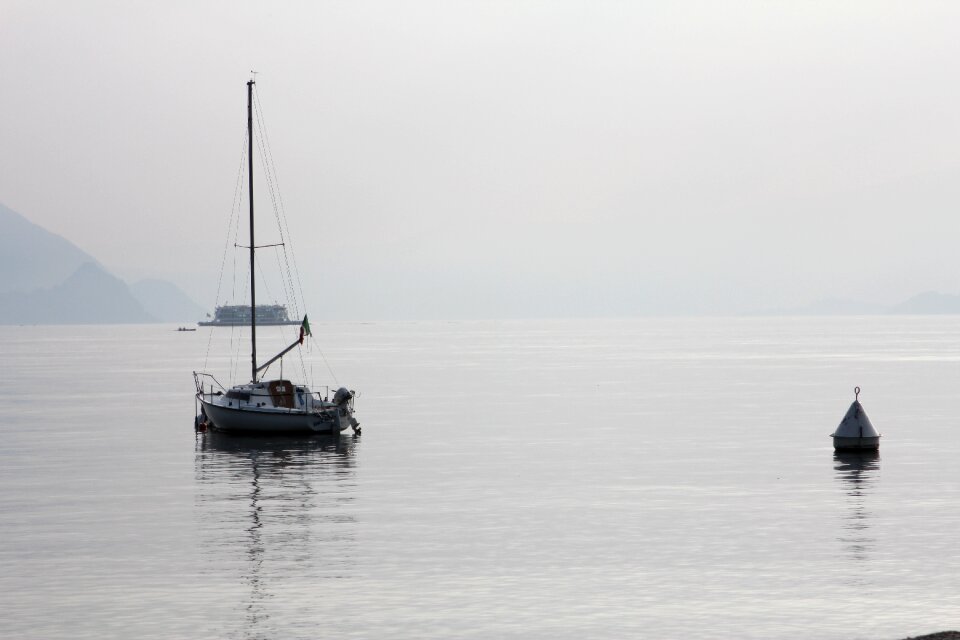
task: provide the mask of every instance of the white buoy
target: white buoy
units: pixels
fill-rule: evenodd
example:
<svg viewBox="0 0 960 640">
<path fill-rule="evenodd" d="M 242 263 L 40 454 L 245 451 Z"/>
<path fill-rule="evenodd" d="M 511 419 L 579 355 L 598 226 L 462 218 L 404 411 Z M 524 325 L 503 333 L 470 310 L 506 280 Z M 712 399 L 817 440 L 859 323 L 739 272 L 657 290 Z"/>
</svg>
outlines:
<svg viewBox="0 0 960 640">
<path fill-rule="evenodd" d="M 880 435 L 873 426 L 870 421 L 858 399 L 860 388 L 855 387 L 855 401 L 852 403 L 832 437 L 835 450 L 839 451 L 862 450 L 875 450 L 879 448 Z"/>
</svg>

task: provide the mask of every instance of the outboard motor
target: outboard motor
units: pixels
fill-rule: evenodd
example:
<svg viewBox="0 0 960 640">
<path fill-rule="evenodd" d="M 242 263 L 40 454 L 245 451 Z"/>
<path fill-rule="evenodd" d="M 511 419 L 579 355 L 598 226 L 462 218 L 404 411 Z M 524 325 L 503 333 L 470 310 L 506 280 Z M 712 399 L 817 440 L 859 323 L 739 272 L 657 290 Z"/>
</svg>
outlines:
<svg viewBox="0 0 960 640">
<path fill-rule="evenodd" d="M 358 436 L 361 434 L 361 429 L 358 421 L 353 417 L 351 403 L 356 393 L 343 387 L 341 387 L 334 393 L 333 402 L 338 408 L 337 412 L 341 419 L 345 417 L 349 419 L 349 423 L 353 430 L 355 435 Z"/>
<path fill-rule="evenodd" d="M 342 406 L 349 402 L 353 398 L 353 393 L 347 389 L 341 386 L 335 393 L 333 399 L 333 403 L 338 406 Z"/>
</svg>

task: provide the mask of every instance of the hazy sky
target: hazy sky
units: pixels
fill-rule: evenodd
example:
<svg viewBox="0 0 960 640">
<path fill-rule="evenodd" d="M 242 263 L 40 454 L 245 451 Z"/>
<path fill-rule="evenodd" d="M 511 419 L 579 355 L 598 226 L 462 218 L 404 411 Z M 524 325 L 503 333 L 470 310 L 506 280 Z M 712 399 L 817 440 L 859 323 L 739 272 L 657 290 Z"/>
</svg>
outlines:
<svg viewBox="0 0 960 640">
<path fill-rule="evenodd" d="M 960 233 L 960 3 L 952 2 L 314 2 L 56 2 L 0 0 L 0 202 L 81 246 L 123 277 L 157 276 L 174 280 L 205 306 L 212 307 L 245 133 L 245 82 L 254 70 L 311 315 L 334 318 L 443 317 L 753 310 L 799 306 L 827 296 L 892 303 L 924 290 L 960 293 L 956 246 Z M 260 242 L 271 240 L 268 199 Z"/>
</svg>

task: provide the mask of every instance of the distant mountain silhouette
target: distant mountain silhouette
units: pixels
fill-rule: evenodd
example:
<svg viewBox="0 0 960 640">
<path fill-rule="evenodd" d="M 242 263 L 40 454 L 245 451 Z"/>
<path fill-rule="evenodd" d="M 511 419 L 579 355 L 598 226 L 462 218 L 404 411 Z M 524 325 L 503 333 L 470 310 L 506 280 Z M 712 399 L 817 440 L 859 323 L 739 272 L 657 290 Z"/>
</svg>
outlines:
<svg viewBox="0 0 960 640">
<path fill-rule="evenodd" d="M 960 295 L 943 294 L 936 292 L 923 292 L 891 308 L 889 312 L 895 314 L 915 314 L 919 315 L 936 314 L 960 314 Z"/>
<path fill-rule="evenodd" d="M 0 293 L 14 291 L 25 292 L 40 288 L 49 288 L 61 283 L 85 263 L 96 263 L 94 258 L 67 240 L 36 225 L 0 203 Z"/>
<path fill-rule="evenodd" d="M 960 295 L 944 294 L 936 292 L 924 292 L 895 305 L 891 306 L 864 303 L 852 300 L 831 298 L 818 301 L 803 307 L 784 309 L 777 309 L 756 314 L 757 315 L 792 315 L 796 316 L 813 315 L 821 316 L 838 315 L 922 315 L 953 314 L 960 315 Z"/>
<path fill-rule="evenodd" d="M 71 324 L 197 321 L 205 312 L 173 284 L 158 280 L 144 280 L 131 287 L 111 274 L 90 255 L 67 240 L 36 225 L 0 203 L 0 324 Z"/>
<path fill-rule="evenodd" d="M 882 314 L 886 312 L 885 307 L 853 300 L 834 298 L 826 298 L 802 307 L 777 309 L 759 313 L 758 315 L 799 316 L 824 316 L 847 315 L 869 315 Z"/>
<path fill-rule="evenodd" d="M 194 323 L 205 316 L 206 312 L 180 289 L 171 283 L 162 280 L 152 279 L 145 279 L 135 283 L 130 286 L 131 291 L 142 306 L 150 315 L 163 322 L 189 322 Z"/>
<path fill-rule="evenodd" d="M 70 324 L 135 323 L 156 322 L 155 318 L 146 312 L 123 281 L 108 273 L 95 263 L 89 262 L 82 265 L 67 279 L 55 287 L 27 292 L 9 292 L 0 294 L 0 324 Z"/>
<path fill-rule="evenodd" d="M 806 309 L 807 314 L 826 315 L 870 315 L 884 313 L 885 309 L 882 305 L 871 304 L 853 300 L 833 298 L 826 298 L 809 305 Z"/>
</svg>

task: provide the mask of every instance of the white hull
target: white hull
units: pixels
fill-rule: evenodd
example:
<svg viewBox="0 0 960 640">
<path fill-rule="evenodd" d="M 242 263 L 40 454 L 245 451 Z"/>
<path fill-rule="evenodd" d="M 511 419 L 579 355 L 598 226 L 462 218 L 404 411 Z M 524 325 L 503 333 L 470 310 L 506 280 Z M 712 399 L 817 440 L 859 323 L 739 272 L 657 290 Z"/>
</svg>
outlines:
<svg viewBox="0 0 960 640">
<path fill-rule="evenodd" d="M 227 432 L 259 434 L 272 433 L 318 433 L 338 434 L 350 426 L 349 416 L 343 417 L 338 410 L 321 413 L 298 410 L 238 408 L 224 407 L 200 398 L 204 412 L 216 430 Z"/>
</svg>

